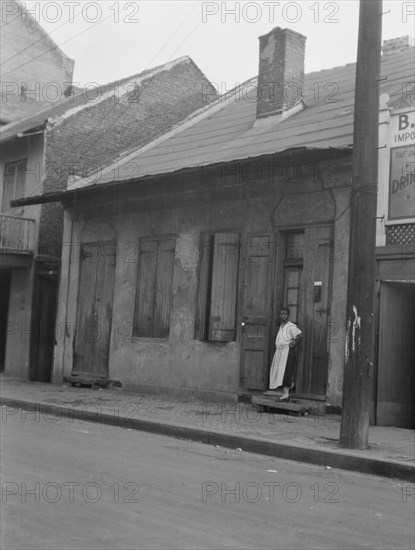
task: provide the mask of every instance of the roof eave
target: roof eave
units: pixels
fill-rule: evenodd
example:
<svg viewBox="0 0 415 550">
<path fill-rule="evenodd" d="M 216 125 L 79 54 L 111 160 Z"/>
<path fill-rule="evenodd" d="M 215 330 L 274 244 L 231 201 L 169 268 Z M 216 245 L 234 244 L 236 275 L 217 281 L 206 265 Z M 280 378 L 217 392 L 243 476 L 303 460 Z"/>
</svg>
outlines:
<svg viewBox="0 0 415 550">
<path fill-rule="evenodd" d="M 175 171 L 157 174 L 151 174 L 121 182 L 116 181 L 100 184 L 94 184 L 87 187 L 81 187 L 69 190 L 28 197 L 9 202 L 13 208 L 38 204 L 43 204 L 56 202 L 67 203 L 77 199 L 84 199 L 98 194 L 101 197 L 114 195 L 115 193 L 133 191 L 138 183 L 144 183 L 153 180 L 165 180 L 172 176 L 179 176 L 188 173 L 195 172 L 201 169 L 206 170 L 207 166 L 215 167 L 217 165 L 223 165 L 222 161 L 208 165 L 200 165 L 182 168 Z M 289 155 L 307 153 L 321 153 L 327 151 L 342 153 L 350 152 L 353 148 L 350 146 L 321 148 L 308 148 L 304 146 L 273 153 L 261 155 L 256 157 L 248 157 L 236 159 L 228 161 L 230 163 L 248 161 L 254 158 L 258 160 L 265 160 L 276 155 Z"/>
</svg>

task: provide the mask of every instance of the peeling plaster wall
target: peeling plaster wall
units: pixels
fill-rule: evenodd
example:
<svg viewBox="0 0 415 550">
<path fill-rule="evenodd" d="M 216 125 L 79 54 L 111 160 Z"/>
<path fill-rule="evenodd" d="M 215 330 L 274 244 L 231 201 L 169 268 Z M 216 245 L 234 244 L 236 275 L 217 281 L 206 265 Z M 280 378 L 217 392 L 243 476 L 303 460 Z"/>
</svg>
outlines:
<svg viewBox="0 0 415 550">
<path fill-rule="evenodd" d="M 125 388 L 151 392 L 166 391 L 174 393 L 233 395 L 240 391 L 240 356 L 239 329 L 236 342 L 222 343 L 204 342 L 194 339 L 197 299 L 200 232 L 206 231 L 240 230 L 242 240 L 240 286 L 243 287 L 244 260 L 243 245 L 249 232 L 260 231 L 274 232 L 275 211 L 281 200 L 281 186 L 268 184 L 267 192 L 261 194 L 251 185 L 248 195 L 242 190 L 239 194 L 204 193 L 203 199 L 187 200 L 184 196 L 172 197 L 168 200 L 154 200 L 152 206 L 132 201 L 116 201 L 108 208 L 94 207 L 70 210 L 66 212 L 65 238 L 72 238 L 72 253 L 63 255 L 63 264 L 58 317 L 63 326 L 74 326 L 76 322 L 79 275 L 79 253 L 81 243 L 114 240 L 117 244 L 117 252 L 109 365 L 109 377 L 122 383 Z M 170 333 L 168 339 L 137 338 L 132 337 L 139 239 L 155 235 L 176 235 L 176 243 L 170 321 Z M 339 326 L 339 339 L 330 343 L 330 355 L 328 400 L 333 403 L 340 403 L 344 354 L 344 323 L 346 311 L 348 216 L 344 214 L 333 225 L 340 260 L 333 267 L 333 291 L 332 314 Z M 313 182 L 307 182 L 310 192 L 306 201 L 314 221 L 333 222 L 334 213 L 347 207 L 349 191 L 346 175 L 336 188 L 321 192 Z M 55 381 L 71 374 L 73 347 L 73 331 L 68 329 L 55 357 Z M 241 287 L 237 295 L 239 305 L 243 292 Z M 237 326 L 240 319 L 240 304 L 237 313 Z M 301 219 L 292 219 L 292 223 L 301 224 Z M 314 202 L 313 188 L 316 193 Z M 300 211 L 299 218 L 304 218 Z"/>
<path fill-rule="evenodd" d="M 29 375 L 29 358 L 34 272 L 34 264 L 29 268 L 12 268 L 9 297 L 8 320 L 5 359 L 5 374 L 28 379 Z M 27 196 L 39 193 L 43 163 L 43 133 L 29 137 L 19 138 L 2 144 L 1 151 L 0 173 L 2 179 L 4 174 L 4 163 L 27 159 L 27 169 L 25 191 Z M 30 218 L 34 220 L 33 231 L 33 242 L 37 243 L 41 208 L 38 204 L 24 207 L 6 209 L 4 213 L 25 218 Z M 0 186 L 0 206 L 2 203 L 3 179 Z"/>
</svg>

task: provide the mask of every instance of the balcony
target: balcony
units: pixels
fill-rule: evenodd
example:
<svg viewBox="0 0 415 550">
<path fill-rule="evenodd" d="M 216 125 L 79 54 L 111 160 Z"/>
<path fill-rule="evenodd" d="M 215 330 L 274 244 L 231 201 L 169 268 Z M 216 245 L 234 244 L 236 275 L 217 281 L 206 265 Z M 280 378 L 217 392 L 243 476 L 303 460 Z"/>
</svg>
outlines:
<svg viewBox="0 0 415 550">
<path fill-rule="evenodd" d="M 35 220 L 21 217 L 8 215 L 4 214 L 0 214 L 0 265 L 12 267 L 28 267 L 31 265 L 32 255 L 35 250 Z"/>
</svg>

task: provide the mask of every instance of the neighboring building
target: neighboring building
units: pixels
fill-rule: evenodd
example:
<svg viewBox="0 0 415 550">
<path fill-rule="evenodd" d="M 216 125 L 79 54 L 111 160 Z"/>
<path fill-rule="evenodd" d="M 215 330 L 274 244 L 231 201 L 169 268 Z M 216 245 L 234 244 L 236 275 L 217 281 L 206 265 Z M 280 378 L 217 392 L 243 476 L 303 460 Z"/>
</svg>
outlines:
<svg viewBox="0 0 415 550">
<path fill-rule="evenodd" d="M 1 103 L 0 126 L 15 121 L 37 112 L 42 108 L 61 101 L 65 99 L 65 91 L 71 88 L 74 65 L 74 61 L 66 56 L 30 13 L 20 1 L 14 0 L 1 1 L 0 41 L 1 53 L 0 77 L 1 93 Z"/>
<path fill-rule="evenodd" d="M 397 99 L 385 95 L 381 99 L 379 154 L 379 193 L 378 197 L 376 261 L 377 266 L 376 341 L 377 377 L 373 380 L 377 406 L 371 413 L 376 415 L 376 422 L 383 425 L 415 426 L 414 388 L 415 384 L 415 222 L 415 88 L 414 79 L 409 72 L 402 86 L 402 95 Z M 413 39 L 406 38 L 395 41 L 387 41 L 390 47 L 413 44 Z"/>
<path fill-rule="evenodd" d="M 55 355 L 53 381 L 105 379 L 120 381 L 125 389 L 233 400 L 239 395 L 261 393 L 267 386 L 280 306 L 287 303 L 305 336 L 299 360 L 296 395 L 341 406 L 344 361 L 353 141 L 354 64 L 304 75 L 305 37 L 293 31 L 277 28 L 260 38 L 259 75 L 190 117 L 172 131 L 126 156 L 116 169 L 139 164 L 139 174 L 116 179 L 113 166 L 90 179 L 73 182 L 67 191 L 20 201 L 20 205 L 61 201 L 65 208 L 64 241 L 71 244 L 63 251 L 57 329 L 59 333 Z M 402 85 L 413 73 L 413 48 L 383 57 L 381 89 L 394 101 L 401 97 Z"/>
<path fill-rule="evenodd" d="M 55 105 L 0 129 L 1 162 L 0 167 L 1 180 L 0 193 L 0 284 L 3 303 L 0 337 L 0 363 L 8 374 L 36 380 L 49 380 L 53 356 L 56 298 L 61 252 L 69 243 L 62 242 L 63 212 L 60 203 L 11 208 L 10 201 L 43 193 L 65 190 L 68 182 L 87 177 L 89 173 L 114 160 L 131 147 L 140 147 L 169 130 L 195 110 L 206 105 L 206 93 L 211 100 L 216 96 L 213 87 L 189 57 L 183 57 L 166 64 L 92 90 L 84 90 Z M 125 170 L 114 174 L 115 178 L 136 172 L 139 166 L 130 164 Z"/>
</svg>

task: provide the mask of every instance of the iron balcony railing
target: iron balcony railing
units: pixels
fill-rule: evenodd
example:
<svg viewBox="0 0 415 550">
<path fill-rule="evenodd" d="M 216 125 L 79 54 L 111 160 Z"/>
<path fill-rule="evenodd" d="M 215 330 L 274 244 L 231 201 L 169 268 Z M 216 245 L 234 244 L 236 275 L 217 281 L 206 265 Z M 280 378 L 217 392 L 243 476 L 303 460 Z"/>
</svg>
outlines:
<svg viewBox="0 0 415 550">
<path fill-rule="evenodd" d="M 35 251 L 35 219 L 26 218 L 4 214 L 0 214 L 0 249 L 8 250 L 9 251 L 26 253 Z"/>
</svg>

